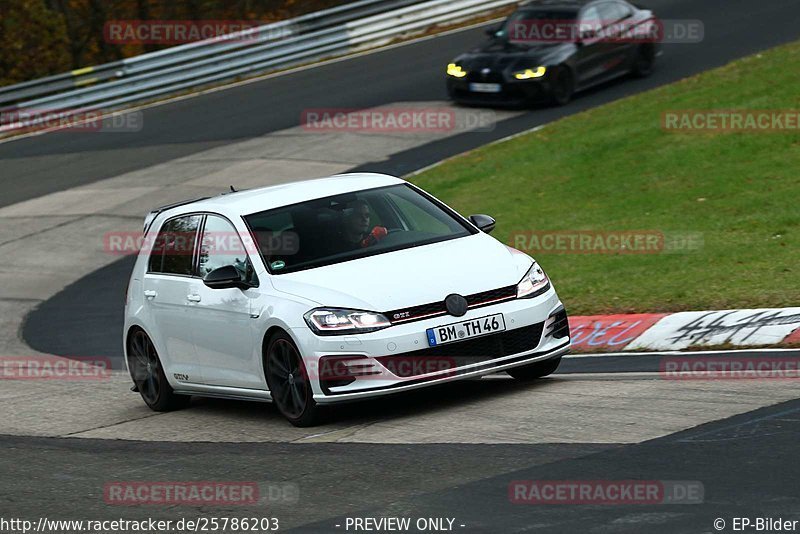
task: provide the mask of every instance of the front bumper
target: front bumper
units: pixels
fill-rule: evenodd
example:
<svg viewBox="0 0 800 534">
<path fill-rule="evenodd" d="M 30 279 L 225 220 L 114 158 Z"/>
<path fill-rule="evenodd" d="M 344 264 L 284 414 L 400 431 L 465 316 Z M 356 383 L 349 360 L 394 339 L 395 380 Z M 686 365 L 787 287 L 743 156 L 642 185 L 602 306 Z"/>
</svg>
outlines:
<svg viewBox="0 0 800 534">
<path fill-rule="evenodd" d="M 462 317 L 445 316 L 396 325 L 380 331 L 356 336 L 316 336 L 307 328 L 292 329 L 292 334 L 298 342 L 312 384 L 315 402 L 323 404 L 368 398 L 492 373 L 556 357 L 568 352 L 570 343 L 563 306 L 552 288 L 544 294 L 531 299 L 516 299 L 470 310 Z M 439 346 L 432 350 L 428 345 L 426 330 L 451 323 L 482 318 L 502 312 L 506 326 L 506 331 Z M 357 369 L 344 381 L 331 380 L 326 370 L 331 359 L 347 361 L 348 369 Z M 555 338 L 554 331 L 560 324 L 563 328 Z"/>
<path fill-rule="evenodd" d="M 498 93 L 487 93 L 470 91 L 470 82 L 485 83 L 487 81 L 469 76 L 460 79 L 448 76 L 446 80 L 448 94 L 452 100 L 460 103 L 471 104 L 496 104 L 517 105 L 546 102 L 550 99 L 552 92 L 552 86 L 549 74 L 545 74 L 545 76 L 528 80 L 507 80 L 505 76 L 491 79 L 490 83 L 498 83 L 502 90 Z"/>
</svg>

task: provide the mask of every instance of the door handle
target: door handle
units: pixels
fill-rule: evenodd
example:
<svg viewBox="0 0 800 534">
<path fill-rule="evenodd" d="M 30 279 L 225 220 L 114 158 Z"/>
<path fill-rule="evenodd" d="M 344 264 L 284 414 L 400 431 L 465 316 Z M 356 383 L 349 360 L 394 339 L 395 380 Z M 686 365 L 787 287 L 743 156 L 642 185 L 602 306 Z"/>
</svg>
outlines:
<svg viewBox="0 0 800 534">
<path fill-rule="evenodd" d="M 153 299 L 157 297 L 157 291 L 153 290 L 144 290 L 144 296 L 148 299 Z"/>
<path fill-rule="evenodd" d="M 199 302 L 201 301 L 201 297 L 202 296 L 198 295 L 191 294 L 187 296 L 187 300 L 191 302 Z"/>
</svg>

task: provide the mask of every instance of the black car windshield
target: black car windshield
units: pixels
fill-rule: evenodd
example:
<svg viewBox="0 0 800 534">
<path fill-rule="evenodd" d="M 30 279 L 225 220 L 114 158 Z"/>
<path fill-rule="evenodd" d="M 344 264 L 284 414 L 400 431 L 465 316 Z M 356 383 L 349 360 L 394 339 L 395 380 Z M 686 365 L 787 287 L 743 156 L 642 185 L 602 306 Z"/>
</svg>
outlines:
<svg viewBox="0 0 800 534">
<path fill-rule="evenodd" d="M 317 199 L 253 214 L 245 217 L 264 261 L 273 275 L 308 269 L 388 252 L 467 236 L 477 231 L 433 199 L 406 184 L 400 184 Z"/>
<path fill-rule="evenodd" d="M 498 38 L 517 44 L 534 44 L 538 42 L 548 42 L 554 40 L 555 36 L 571 29 L 575 24 L 578 14 L 577 9 L 549 9 L 538 8 L 534 9 L 520 9 L 510 15 L 496 34 Z"/>
</svg>

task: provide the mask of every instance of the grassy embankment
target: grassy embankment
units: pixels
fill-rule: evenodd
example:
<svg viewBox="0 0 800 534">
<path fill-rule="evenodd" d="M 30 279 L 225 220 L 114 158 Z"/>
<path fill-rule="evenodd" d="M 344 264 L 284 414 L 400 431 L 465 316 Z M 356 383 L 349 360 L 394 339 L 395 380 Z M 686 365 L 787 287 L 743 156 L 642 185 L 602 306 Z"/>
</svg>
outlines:
<svg viewBox="0 0 800 534">
<path fill-rule="evenodd" d="M 800 131 L 714 132 L 666 131 L 662 126 L 662 112 L 677 110 L 739 109 L 764 110 L 800 110 L 800 42 L 742 59 L 689 79 L 563 119 L 540 130 L 468 153 L 414 177 L 413 181 L 464 213 L 489 213 L 499 221 L 493 236 L 511 245 L 516 232 L 574 230 L 617 231 L 655 230 L 671 236 L 675 233 L 701 233 L 704 245 L 688 253 L 631 254 L 555 254 L 528 249 L 550 274 L 571 314 L 582 314 L 790 306 L 800 304 Z"/>
</svg>

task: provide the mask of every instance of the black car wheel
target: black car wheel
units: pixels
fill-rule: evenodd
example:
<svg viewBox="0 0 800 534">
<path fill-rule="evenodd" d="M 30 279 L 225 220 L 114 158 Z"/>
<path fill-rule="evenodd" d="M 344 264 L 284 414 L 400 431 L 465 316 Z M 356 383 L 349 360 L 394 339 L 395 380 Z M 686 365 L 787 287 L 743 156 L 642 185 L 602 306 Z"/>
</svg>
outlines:
<svg viewBox="0 0 800 534">
<path fill-rule="evenodd" d="M 554 104 L 561 106 L 566 105 L 571 99 L 574 92 L 574 79 L 571 70 L 565 66 L 560 66 L 555 69 L 551 83 L 551 98 Z"/>
<path fill-rule="evenodd" d="M 148 335 L 143 330 L 138 330 L 130 336 L 127 354 L 130 373 L 136 388 L 149 408 L 155 411 L 162 412 L 170 411 L 182 408 L 188 405 L 190 401 L 190 396 L 175 394 L 167 380 L 161 362 L 154 345 Z"/>
<path fill-rule="evenodd" d="M 641 78 L 649 76 L 653 71 L 655 60 L 655 48 L 651 45 L 647 44 L 638 47 L 637 50 L 632 71 L 633 75 Z"/>
<path fill-rule="evenodd" d="M 267 347 L 265 358 L 265 374 L 273 402 L 284 417 L 294 426 L 303 427 L 312 426 L 319 421 L 319 408 L 313 398 L 310 378 L 299 352 L 291 339 L 287 334 L 281 332 L 272 337 Z"/>
<path fill-rule="evenodd" d="M 558 357 L 535 363 L 524 366 L 508 369 L 507 373 L 514 378 L 520 380 L 531 380 L 544 377 L 549 375 L 556 371 L 561 361 L 561 356 Z"/>
</svg>

